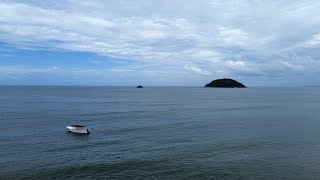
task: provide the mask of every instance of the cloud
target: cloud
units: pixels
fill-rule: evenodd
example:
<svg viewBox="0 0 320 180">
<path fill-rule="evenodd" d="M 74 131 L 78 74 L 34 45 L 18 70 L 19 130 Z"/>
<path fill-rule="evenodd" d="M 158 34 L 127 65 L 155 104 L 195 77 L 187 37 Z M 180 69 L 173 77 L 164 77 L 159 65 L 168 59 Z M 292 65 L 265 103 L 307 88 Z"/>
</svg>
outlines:
<svg viewBox="0 0 320 180">
<path fill-rule="evenodd" d="M 224 27 L 220 27 L 219 26 L 218 31 L 219 29 L 218 36 L 224 44 L 233 46 L 240 45 L 245 45 L 248 43 L 249 37 L 248 33 L 247 33 L 242 30 L 238 28 L 230 28 Z"/>
<path fill-rule="evenodd" d="M 120 59 L 126 59 L 136 64 L 110 68 L 103 71 L 99 70 L 99 74 L 108 73 L 124 73 L 129 74 L 133 71 L 139 71 L 145 74 L 156 76 L 155 72 L 167 77 L 178 76 L 187 72 L 194 75 L 218 76 L 222 74 L 254 76 L 271 76 L 275 74 L 282 75 L 285 70 L 289 72 L 302 71 L 313 73 L 319 72 L 311 64 L 318 64 L 319 51 L 314 50 L 320 47 L 320 18 L 317 14 L 320 8 L 320 2 L 315 0 L 305 1 L 294 1 L 288 0 L 273 2 L 238 0 L 227 1 L 205 0 L 194 1 L 170 0 L 157 1 L 151 0 L 140 0 L 135 2 L 128 0 L 118 1 L 114 0 L 106 1 L 99 0 L 85 1 L 68 0 L 62 1 L 26 1 L 16 0 L 10 1 L 0 0 L 0 42 L 11 48 L 31 50 L 69 51 L 76 52 L 87 52 L 107 57 L 112 57 L 113 61 Z M 45 71 L 33 67 L 27 68 L 19 66 L 6 70 L 2 67 L 2 72 L 38 72 Z M 298 61 L 290 54 L 298 52 L 300 59 L 307 59 L 303 62 Z M 96 70 L 89 69 L 86 73 L 97 74 Z M 93 60 L 90 64 L 104 64 Z"/>
<path fill-rule="evenodd" d="M 239 60 L 236 61 L 230 60 L 224 62 L 225 71 L 230 72 L 237 75 L 244 76 L 268 76 L 269 73 L 266 71 L 262 70 L 260 66 L 256 64 L 254 64 Z"/>
<path fill-rule="evenodd" d="M 296 71 L 300 71 L 304 70 L 304 66 L 299 64 L 295 64 L 288 62 L 284 61 L 280 61 L 281 64 L 288 68 Z"/>
<path fill-rule="evenodd" d="M 2 66 L 4 65 L 0 66 L 0 74 L 17 74 L 21 75 L 28 74 L 37 74 L 46 73 L 44 74 L 50 73 L 54 73 L 60 70 L 60 68 L 56 66 L 42 68 L 38 68 L 22 66 L 12 66 L 14 65 L 8 66 Z"/>
<path fill-rule="evenodd" d="M 303 43 L 303 46 L 308 47 L 316 47 L 320 45 L 320 33 L 318 33 L 314 35 L 310 38 L 311 39 L 306 41 L 308 42 Z"/>
<path fill-rule="evenodd" d="M 186 65 L 185 64 L 184 69 L 192 73 L 203 75 L 210 75 L 213 74 L 208 71 L 206 71 L 198 67 L 190 65 Z"/>
<path fill-rule="evenodd" d="M 250 70 L 250 67 L 249 69 L 247 63 L 246 63 L 242 61 L 234 61 L 230 60 L 225 62 L 225 66 L 231 69 L 235 70 L 246 71 Z"/>
</svg>

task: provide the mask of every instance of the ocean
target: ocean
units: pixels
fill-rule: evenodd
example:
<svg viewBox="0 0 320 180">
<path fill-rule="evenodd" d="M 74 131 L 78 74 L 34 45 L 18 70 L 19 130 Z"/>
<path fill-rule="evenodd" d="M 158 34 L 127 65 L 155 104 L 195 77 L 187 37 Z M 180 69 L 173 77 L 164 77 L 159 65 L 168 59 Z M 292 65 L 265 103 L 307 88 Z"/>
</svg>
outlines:
<svg viewBox="0 0 320 180">
<path fill-rule="evenodd" d="M 320 179 L 320 88 L 260 88 L 230 89 L 191 87 L 146 87 L 142 89 L 129 87 L 22 86 L 0 86 L 0 179 L 314 179 Z M 78 124 L 86 125 L 91 131 L 90 136 L 67 133 L 65 125 Z"/>
</svg>

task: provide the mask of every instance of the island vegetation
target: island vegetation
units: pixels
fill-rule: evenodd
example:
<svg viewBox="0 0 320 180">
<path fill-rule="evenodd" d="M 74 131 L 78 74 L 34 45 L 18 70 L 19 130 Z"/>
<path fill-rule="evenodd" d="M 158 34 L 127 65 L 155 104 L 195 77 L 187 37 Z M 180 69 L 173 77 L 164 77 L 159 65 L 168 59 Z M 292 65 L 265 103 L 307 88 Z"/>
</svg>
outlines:
<svg viewBox="0 0 320 180">
<path fill-rule="evenodd" d="M 209 87 L 224 88 L 246 88 L 246 86 L 239 82 L 235 80 L 231 79 L 223 78 L 225 79 L 218 79 L 211 82 L 205 85 L 205 87 Z"/>
</svg>

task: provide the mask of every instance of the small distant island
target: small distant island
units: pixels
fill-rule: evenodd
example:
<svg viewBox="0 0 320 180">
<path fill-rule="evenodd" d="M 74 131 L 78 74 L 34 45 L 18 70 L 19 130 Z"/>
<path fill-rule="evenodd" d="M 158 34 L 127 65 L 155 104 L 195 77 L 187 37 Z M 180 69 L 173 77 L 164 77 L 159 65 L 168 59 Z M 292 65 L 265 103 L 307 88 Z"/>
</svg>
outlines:
<svg viewBox="0 0 320 180">
<path fill-rule="evenodd" d="M 139 85 L 135 88 L 143 88 L 143 86 Z"/>
<path fill-rule="evenodd" d="M 209 87 L 226 88 L 246 88 L 246 86 L 241 83 L 236 81 L 236 80 L 224 78 L 225 79 L 219 79 L 215 80 L 210 83 L 206 84 L 205 87 Z"/>
</svg>

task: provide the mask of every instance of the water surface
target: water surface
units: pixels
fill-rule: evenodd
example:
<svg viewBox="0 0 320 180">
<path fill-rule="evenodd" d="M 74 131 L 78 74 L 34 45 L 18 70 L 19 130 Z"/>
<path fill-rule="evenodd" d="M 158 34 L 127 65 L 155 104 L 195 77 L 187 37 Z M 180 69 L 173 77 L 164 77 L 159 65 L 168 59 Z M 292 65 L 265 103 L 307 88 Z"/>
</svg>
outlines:
<svg viewBox="0 0 320 180">
<path fill-rule="evenodd" d="M 87 179 L 91 178 L 114 179 L 252 179 L 303 179 L 320 178 L 320 88 L 268 88 L 222 89 L 187 87 L 147 87 L 140 89 L 129 87 L 80 87 L 48 86 L 0 86 L 0 179 L 18 179 L 22 178 L 45 179 L 54 178 Z M 65 125 L 76 124 L 86 124 L 93 133 L 89 136 L 82 136 L 66 133 Z"/>
</svg>

